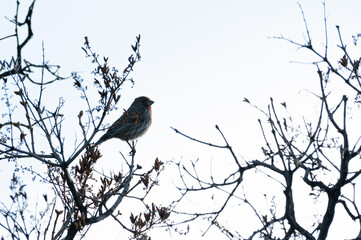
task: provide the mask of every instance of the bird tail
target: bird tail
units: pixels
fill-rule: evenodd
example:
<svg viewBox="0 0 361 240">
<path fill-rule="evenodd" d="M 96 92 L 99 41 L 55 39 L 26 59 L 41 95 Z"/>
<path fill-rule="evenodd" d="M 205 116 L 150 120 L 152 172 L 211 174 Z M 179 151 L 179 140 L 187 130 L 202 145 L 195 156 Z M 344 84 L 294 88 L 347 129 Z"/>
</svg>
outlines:
<svg viewBox="0 0 361 240">
<path fill-rule="evenodd" d="M 87 154 L 89 152 L 93 151 L 94 148 L 99 145 L 103 142 L 105 141 L 103 137 L 102 137 L 95 143 L 90 145 L 90 146 L 86 152 L 84 153 Z"/>
</svg>

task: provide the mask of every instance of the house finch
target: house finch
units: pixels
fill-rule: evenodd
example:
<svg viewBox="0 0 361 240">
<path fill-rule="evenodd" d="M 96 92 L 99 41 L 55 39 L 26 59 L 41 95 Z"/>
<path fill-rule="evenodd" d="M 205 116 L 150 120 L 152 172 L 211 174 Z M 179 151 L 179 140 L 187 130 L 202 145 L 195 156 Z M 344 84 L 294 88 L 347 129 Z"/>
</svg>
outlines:
<svg viewBox="0 0 361 240">
<path fill-rule="evenodd" d="M 152 117 L 151 116 L 151 105 L 155 102 L 146 97 L 142 96 L 135 99 L 131 105 L 128 110 L 124 111 L 121 117 L 117 120 L 111 125 L 106 133 L 95 143 L 93 147 L 97 146 L 103 142 L 113 138 L 118 138 L 125 141 L 133 140 L 143 135 L 148 129 L 151 124 Z"/>
</svg>

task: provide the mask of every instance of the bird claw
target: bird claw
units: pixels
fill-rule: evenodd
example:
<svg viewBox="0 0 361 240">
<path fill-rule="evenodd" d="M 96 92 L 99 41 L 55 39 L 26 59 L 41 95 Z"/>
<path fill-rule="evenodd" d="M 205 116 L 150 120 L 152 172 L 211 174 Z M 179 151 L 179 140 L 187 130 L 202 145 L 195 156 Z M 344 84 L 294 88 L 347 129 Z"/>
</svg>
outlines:
<svg viewBox="0 0 361 240">
<path fill-rule="evenodd" d="M 132 141 L 132 143 L 129 143 L 129 141 L 126 141 L 131 149 L 131 152 L 130 150 L 129 155 L 134 156 L 136 152 L 135 145 L 135 141 Z"/>
</svg>

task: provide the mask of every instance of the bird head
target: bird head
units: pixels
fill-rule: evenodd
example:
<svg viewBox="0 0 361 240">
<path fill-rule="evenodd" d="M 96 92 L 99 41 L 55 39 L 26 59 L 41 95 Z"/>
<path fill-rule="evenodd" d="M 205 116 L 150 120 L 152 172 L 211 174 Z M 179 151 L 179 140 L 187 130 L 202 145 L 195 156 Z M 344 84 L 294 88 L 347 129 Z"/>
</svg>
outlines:
<svg viewBox="0 0 361 240">
<path fill-rule="evenodd" d="M 134 104 L 141 104 L 148 109 L 151 110 L 151 105 L 155 102 L 151 100 L 147 97 L 143 96 L 140 97 L 136 98 L 133 103 Z"/>
</svg>

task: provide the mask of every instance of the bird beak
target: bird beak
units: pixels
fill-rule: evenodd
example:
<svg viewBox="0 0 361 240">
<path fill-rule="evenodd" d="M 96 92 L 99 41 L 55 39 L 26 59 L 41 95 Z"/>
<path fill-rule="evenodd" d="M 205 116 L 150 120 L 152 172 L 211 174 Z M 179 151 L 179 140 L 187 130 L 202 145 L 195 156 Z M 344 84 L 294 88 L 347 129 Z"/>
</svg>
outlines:
<svg viewBox="0 0 361 240">
<path fill-rule="evenodd" d="M 149 106 L 151 106 L 154 102 L 155 101 L 149 100 L 147 102 L 148 107 Z"/>
</svg>

